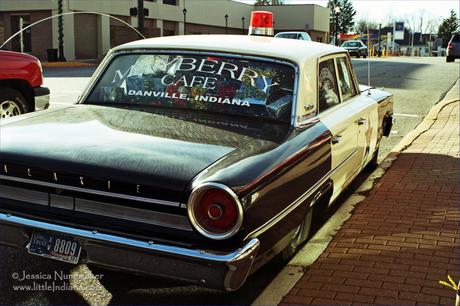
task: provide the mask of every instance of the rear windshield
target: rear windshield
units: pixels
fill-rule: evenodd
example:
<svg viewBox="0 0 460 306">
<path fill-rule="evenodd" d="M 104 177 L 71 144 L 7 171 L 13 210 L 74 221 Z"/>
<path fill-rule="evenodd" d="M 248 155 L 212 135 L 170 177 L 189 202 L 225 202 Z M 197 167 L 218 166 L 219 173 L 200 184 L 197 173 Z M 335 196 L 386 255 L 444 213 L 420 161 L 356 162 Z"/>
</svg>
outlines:
<svg viewBox="0 0 460 306">
<path fill-rule="evenodd" d="M 298 34 L 296 33 L 284 33 L 282 34 L 277 34 L 276 37 L 279 38 L 285 38 L 294 39 L 298 39 Z"/>
<path fill-rule="evenodd" d="M 456 42 L 456 43 L 460 42 L 460 34 L 457 34 L 453 35 L 453 36 L 451 40 L 452 42 Z"/>
<path fill-rule="evenodd" d="M 145 105 L 188 109 L 254 117 L 290 122 L 294 94 L 295 70 L 291 65 L 259 60 L 201 55 L 173 54 L 152 54 L 134 54 L 117 56 L 110 64 L 96 85 L 92 90 L 85 103 L 96 104 Z"/>
</svg>

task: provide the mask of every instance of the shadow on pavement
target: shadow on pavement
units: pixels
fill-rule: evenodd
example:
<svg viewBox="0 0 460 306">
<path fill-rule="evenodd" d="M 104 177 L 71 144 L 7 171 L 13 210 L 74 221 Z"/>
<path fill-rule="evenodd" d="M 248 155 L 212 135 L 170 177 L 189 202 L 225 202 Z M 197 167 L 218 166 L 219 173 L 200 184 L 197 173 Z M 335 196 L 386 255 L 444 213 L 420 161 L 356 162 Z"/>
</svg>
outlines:
<svg viewBox="0 0 460 306">
<path fill-rule="evenodd" d="M 43 75 L 46 78 L 57 78 L 80 77 L 91 77 L 96 69 L 97 67 L 95 66 L 93 67 L 70 67 L 48 68 L 44 68 Z"/>
<path fill-rule="evenodd" d="M 374 86 L 388 88 L 407 89 L 413 87 L 412 81 L 422 81 L 415 76 L 418 70 L 427 68 L 431 66 L 430 64 L 417 63 L 394 61 L 371 61 L 370 65 L 371 85 Z M 360 84 L 368 84 L 368 65 L 367 61 L 355 61 L 353 64 L 356 75 Z"/>
</svg>

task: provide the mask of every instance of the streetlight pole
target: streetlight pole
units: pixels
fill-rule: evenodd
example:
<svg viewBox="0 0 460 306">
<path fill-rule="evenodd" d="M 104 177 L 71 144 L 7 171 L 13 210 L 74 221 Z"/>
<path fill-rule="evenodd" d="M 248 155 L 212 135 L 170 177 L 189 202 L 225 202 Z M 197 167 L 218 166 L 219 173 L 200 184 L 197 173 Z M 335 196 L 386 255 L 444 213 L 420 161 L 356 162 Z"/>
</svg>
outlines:
<svg viewBox="0 0 460 306">
<path fill-rule="evenodd" d="M 243 33 L 244 35 L 245 25 L 245 17 L 242 17 L 241 21 L 242 19 L 242 27 Z"/>
<path fill-rule="evenodd" d="M 334 25 L 335 23 L 334 29 L 334 45 L 337 45 L 338 27 L 339 29 L 338 20 L 338 16 L 340 13 L 340 8 L 339 6 L 335 6 L 334 10 L 335 20 Z"/>
<path fill-rule="evenodd" d="M 64 42 L 63 23 L 63 15 L 62 17 L 63 11 L 63 0 L 58 0 L 58 15 L 59 13 L 58 22 L 58 49 L 59 53 L 58 58 L 59 61 L 66 61 L 64 54 Z"/>
<path fill-rule="evenodd" d="M 228 17 L 229 17 L 227 13 L 224 17 L 225 17 L 225 34 L 228 34 Z"/>
<path fill-rule="evenodd" d="M 185 7 L 182 12 L 183 12 L 184 28 L 184 35 L 186 35 L 186 20 L 187 10 Z"/>
<path fill-rule="evenodd" d="M 144 0 L 138 0 L 138 29 L 141 34 L 144 35 L 144 18 L 145 20 L 144 11 Z"/>
</svg>

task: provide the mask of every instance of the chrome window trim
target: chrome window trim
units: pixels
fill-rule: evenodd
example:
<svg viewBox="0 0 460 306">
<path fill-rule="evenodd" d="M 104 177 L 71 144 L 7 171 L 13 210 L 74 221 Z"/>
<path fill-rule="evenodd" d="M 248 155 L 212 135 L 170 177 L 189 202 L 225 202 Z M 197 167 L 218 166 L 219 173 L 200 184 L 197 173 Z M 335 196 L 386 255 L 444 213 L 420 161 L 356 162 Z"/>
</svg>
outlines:
<svg viewBox="0 0 460 306">
<path fill-rule="evenodd" d="M 353 69 L 351 69 L 351 62 L 349 58 L 349 55 L 342 54 L 335 57 L 334 60 L 336 64 L 336 68 L 339 68 L 338 67 L 338 61 L 340 58 L 344 58 L 347 69 L 346 73 L 348 73 L 352 80 L 352 83 L 355 90 L 355 94 L 351 96 L 344 100 L 340 87 L 339 90 L 341 98 L 341 103 L 344 103 L 351 99 L 352 99 L 357 96 L 359 96 L 359 90 L 356 89 L 356 84 L 355 80 L 356 80 Z M 337 80 L 339 80 L 339 74 L 338 69 L 336 69 Z"/>
<path fill-rule="evenodd" d="M 215 240 L 222 240 L 227 239 L 235 235 L 239 230 L 243 222 L 243 208 L 241 203 L 237 195 L 230 188 L 225 185 L 218 183 L 211 182 L 207 182 L 199 185 L 193 189 L 188 201 L 187 206 L 187 211 L 189 219 L 193 226 L 199 233 L 208 238 Z M 214 188 L 222 190 L 232 197 L 235 202 L 237 206 L 238 212 L 238 217 L 236 222 L 234 226 L 228 232 L 221 234 L 212 233 L 204 228 L 197 222 L 194 211 L 194 207 L 197 202 L 198 196 L 208 189 L 212 189 Z"/>
<path fill-rule="evenodd" d="M 120 199 L 137 201 L 142 202 L 162 205 L 166 206 L 170 206 L 179 207 L 181 203 L 177 202 L 148 198 L 108 192 L 82 188 L 59 184 L 27 179 L 14 177 L 10 176 L 0 175 L 0 179 L 11 181 L 31 184 L 40 186 L 56 188 L 73 191 L 104 196 L 116 198 Z"/>
<path fill-rule="evenodd" d="M 146 49 L 121 50 L 108 54 L 104 60 L 100 65 L 89 82 L 89 87 L 86 88 L 80 98 L 76 103 L 80 104 L 84 104 L 90 93 L 101 78 L 110 64 L 116 56 L 130 54 L 180 54 L 201 55 L 220 56 L 232 58 L 242 58 L 252 60 L 268 62 L 287 65 L 294 69 L 295 75 L 292 101 L 291 118 L 290 122 L 291 126 L 296 126 L 297 122 L 296 115 L 298 102 L 297 100 L 298 96 L 299 76 L 300 74 L 298 65 L 295 63 L 287 60 L 270 58 L 271 57 L 262 57 L 258 56 L 223 52 L 209 51 L 186 50 L 180 49 L 166 49 L 162 48 L 158 49 L 150 48 L 144 48 Z"/>
<path fill-rule="evenodd" d="M 340 88 L 338 88 L 338 82 L 337 84 L 337 88 L 339 95 L 340 101 L 338 104 L 331 107 L 320 113 L 319 106 L 319 64 L 330 59 L 332 59 L 334 63 L 335 72 L 336 80 L 338 75 L 337 76 L 336 58 L 337 58 L 344 55 L 349 58 L 349 55 L 345 52 L 335 52 L 337 53 L 333 53 L 326 55 L 325 55 L 317 59 L 317 63 L 316 86 L 317 95 L 316 106 L 316 115 L 318 115 L 343 103 L 347 101 L 342 101 L 341 95 Z M 355 78 L 355 76 L 353 73 L 353 78 Z M 355 81 L 354 79 L 353 82 Z M 358 90 L 357 93 L 359 92 Z"/>
<path fill-rule="evenodd" d="M 262 225 L 245 236 L 244 240 L 248 239 L 253 238 L 262 234 L 273 226 L 280 221 L 295 209 L 304 201 L 309 197 L 315 193 L 328 179 L 351 159 L 358 151 L 356 148 L 344 161 L 335 168 L 331 170 L 321 179 L 313 186 L 310 188 L 303 194 L 290 204 L 283 210 Z"/>
</svg>

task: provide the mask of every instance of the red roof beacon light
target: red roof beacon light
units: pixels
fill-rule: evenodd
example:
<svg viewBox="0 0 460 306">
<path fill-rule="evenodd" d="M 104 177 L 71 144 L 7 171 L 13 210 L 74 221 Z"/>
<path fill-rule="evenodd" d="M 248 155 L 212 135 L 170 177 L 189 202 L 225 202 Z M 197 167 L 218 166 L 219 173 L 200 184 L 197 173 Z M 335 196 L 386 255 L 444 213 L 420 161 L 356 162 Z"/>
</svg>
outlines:
<svg viewBox="0 0 460 306">
<path fill-rule="evenodd" d="M 264 11 L 253 11 L 251 14 L 251 21 L 249 29 L 249 35 L 272 36 L 274 35 L 273 20 L 273 14 L 272 12 Z"/>
</svg>

